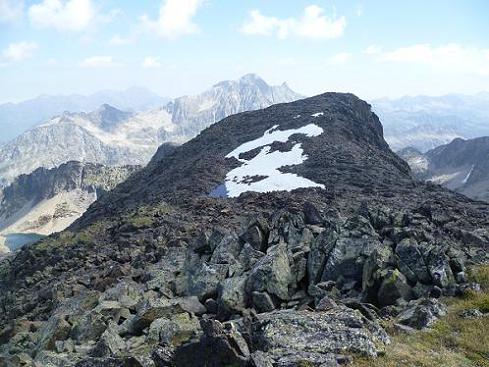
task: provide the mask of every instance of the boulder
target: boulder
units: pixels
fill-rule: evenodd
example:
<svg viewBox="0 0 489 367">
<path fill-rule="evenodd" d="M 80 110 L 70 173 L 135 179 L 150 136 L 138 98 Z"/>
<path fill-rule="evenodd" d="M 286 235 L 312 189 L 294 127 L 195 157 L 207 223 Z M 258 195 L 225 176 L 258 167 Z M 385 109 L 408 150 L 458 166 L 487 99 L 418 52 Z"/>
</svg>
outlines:
<svg viewBox="0 0 489 367">
<path fill-rule="evenodd" d="M 92 356 L 97 357 L 110 357 L 117 356 L 121 353 L 125 351 L 126 345 L 124 341 L 118 334 L 117 330 L 115 326 L 111 324 L 107 328 L 101 336 L 91 354 Z"/>
<path fill-rule="evenodd" d="M 254 291 L 251 296 L 252 298 L 252 302 L 253 306 L 257 312 L 261 313 L 264 312 L 269 312 L 274 310 L 275 306 L 272 299 L 268 293 L 264 292 L 260 292 Z"/>
<path fill-rule="evenodd" d="M 242 312 L 246 308 L 247 304 L 247 295 L 245 291 L 245 285 L 247 280 L 247 276 L 239 276 L 226 279 L 219 285 L 218 290 L 218 314 L 223 316 Z"/>
<path fill-rule="evenodd" d="M 382 306 L 386 306 L 395 304 L 397 300 L 401 299 L 407 301 L 412 299 L 414 295 L 413 294 L 412 288 L 408 285 L 406 277 L 398 270 L 387 269 L 383 272 L 382 277 L 382 282 L 377 295 L 378 304 Z"/>
<path fill-rule="evenodd" d="M 257 316 L 257 320 L 253 322 L 251 338 L 253 349 L 266 351 L 275 356 L 303 353 L 316 353 L 326 355 L 330 353 L 347 353 L 368 356 L 376 356 L 384 351 L 385 344 L 389 343 L 389 338 L 383 329 L 375 322 L 368 320 L 358 311 L 343 307 L 338 307 L 322 312 L 283 310 L 260 314 Z"/>
<path fill-rule="evenodd" d="M 421 252 L 417 241 L 411 238 L 406 238 L 396 245 L 395 251 L 397 259 L 398 267 L 402 273 L 406 276 L 408 280 L 414 284 L 419 281 L 424 284 L 432 284 L 432 279 L 427 267 L 426 262 Z"/>
<path fill-rule="evenodd" d="M 418 299 L 420 300 L 411 301 L 408 305 L 397 317 L 397 323 L 404 325 L 406 325 L 419 330 L 432 326 L 434 322 L 441 317 L 446 315 L 447 311 L 447 307 L 435 299 Z"/>
<path fill-rule="evenodd" d="M 197 317 L 190 315 L 186 313 L 173 315 L 167 318 L 160 318 L 153 321 L 149 327 L 148 336 L 148 341 L 162 344 L 160 345 L 171 347 L 177 347 L 184 343 L 189 341 L 193 337 L 200 333 L 200 325 Z"/>
<path fill-rule="evenodd" d="M 287 300 L 289 297 L 288 285 L 292 278 L 285 244 L 281 243 L 282 244 L 275 245 L 269 248 L 266 255 L 258 261 L 250 273 L 245 286 L 247 294 L 250 294 L 254 291 L 262 292 L 265 291 L 278 297 L 283 300 Z"/>
<path fill-rule="evenodd" d="M 214 320 L 202 320 L 201 323 L 203 334 L 199 340 L 183 345 L 174 352 L 173 365 L 184 367 L 190 367 L 202 365 L 205 360 L 206 367 L 217 367 L 226 366 L 247 367 L 249 362 L 250 352 L 246 343 L 240 333 L 232 328 L 227 328 L 222 324 Z"/>
</svg>

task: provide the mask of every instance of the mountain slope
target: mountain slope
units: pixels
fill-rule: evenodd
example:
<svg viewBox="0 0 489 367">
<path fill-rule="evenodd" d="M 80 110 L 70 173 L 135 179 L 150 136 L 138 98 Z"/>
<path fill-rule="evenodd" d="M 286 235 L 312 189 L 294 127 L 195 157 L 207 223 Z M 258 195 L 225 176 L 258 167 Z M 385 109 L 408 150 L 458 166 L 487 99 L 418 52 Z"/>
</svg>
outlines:
<svg viewBox="0 0 489 367">
<path fill-rule="evenodd" d="M 0 182 L 9 183 L 19 174 L 28 173 L 39 167 L 51 168 L 71 160 L 99 163 L 105 165 L 146 164 L 161 144 L 167 142 L 181 143 L 197 135 L 202 129 L 232 113 L 262 108 L 274 103 L 291 101 L 301 97 L 284 85 L 279 87 L 269 86 L 261 79 L 256 76 L 248 75 L 236 81 L 222 82 L 202 94 L 195 96 L 178 98 L 165 107 L 144 112 L 134 113 L 124 112 L 106 104 L 91 113 L 76 113 L 66 112 L 26 132 L 7 144 L 0 146 Z"/>
<path fill-rule="evenodd" d="M 489 206 L 438 186 L 415 181 L 406 163 L 391 151 L 383 137 L 381 123 L 368 104 L 350 94 L 328 93 L 310 98 L 234 115 L 212 125 L 187 143 L 177 147 L 166 146 L 151 163 L 96 202 L 67 230 L 23 249 L 0 263 L 0 336 L 0 358 L 8 362 L 21 350 L 27 363 L 47 364 L 54 359 L 58 365 L 71 364 L 82 366 L 129 365 L 166 366 L 264 366 L 340 365 L 355 356 L 377 357 L 383 353 L 390 339 L 379 320 L 409 332 L 429 327 L 447 312 L 439 297 L 470 293 L 477 287 L 468 282 L 465 265 L 488 262 Z"/>
<path fill-rule="evenodd" d="M 98 92 L 94 94 L 86 96 L 81 95 L 55 96 L 44 95 L 33 99 L 18 103 L 7 103 L 0 105 L 0 127 L 2 134 L 0 137 L 0 143 L 8 141 L 14 138 L 25 131 L 53 116 L 61 114 L 66 111 L 75 112 L 88 112 L 96 109 L 103 104 L 108 104 L 122 110 L 139 111 L 152 109 L 167 103 L 169 99 L 160 97 L 146 89 L 134 87 L 120 92 L 107 90 Z"/>
<path fill-rule="evenodd" d="M 410 146 L 418 149 L 423 152 L 449 142 L 456 138 L 472 138 L 489 135 L 489 99 L 488 94 L 481 93 L 473 96 L 459 95 L 449 95 L 437 97 L 420 96 L 414 97 L 405 97 L 394 100 L 385 99 L 372 101 L 375 111 L 383 122 L 386 140 L 395 151 Z"/>
<path fill-rule="evenodd" d="M 12 233 L 33 233 L 46 235 L 63 230 L 84 213 L 88 206 L 93 203 L 96 199 L 112 189 L 136 170 L 138 166 L 106 167 L 101 165 L 76 162 L 71 161 L 53 169 L 40 168 L 28 175 L 22 175 L 15 179 L 13 183 L 2 190 L 0 205 L 0 236 Z"/>
<path fill-rule="evenodd" d="M 418 178 L 439 184 L 468 196 L 474 199 L 485 200 L 489 200 L 489 166 L 488 162 L 489 152 L 489 137 L 482 137 L 473 139 L 466 140 L 458 138 L 449 143 L 430 150 L 424 154 L 418 152 L 417 156 L 418 161 L 422 161 L 426 163 L 423 170 L 413 170 Z M 400 156 L 407 160 L 408 164 L 412 167 L 415 162 L 407 157 L 406 150 L 399 152 Z"/>
</svg>

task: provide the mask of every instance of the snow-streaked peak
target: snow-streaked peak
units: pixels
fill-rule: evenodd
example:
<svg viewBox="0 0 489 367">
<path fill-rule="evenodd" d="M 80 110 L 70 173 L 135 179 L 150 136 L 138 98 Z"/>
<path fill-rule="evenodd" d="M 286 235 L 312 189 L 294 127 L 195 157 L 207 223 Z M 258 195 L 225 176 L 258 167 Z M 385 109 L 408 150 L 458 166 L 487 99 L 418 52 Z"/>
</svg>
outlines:
<svg viewBox="0 0 489 367">
<path fill-rule="evenodd" d="M 324 130 L 320 127 L 314 124 L 309 124 L 297 129 L 278 130 L 278 124 L 265 132 L 261 137 L 244 143 L 225 156 L 228 158 L 235 158 L 243 164 L 227 173 L 224 185 L 227 197 L 238 197 L 242 192 L 252 191 L 259 192 L 282 191 L 282 190 L 289 191 L 300 188 L 316 187 L 324 188 L 324 186 L 308 179 L 292 173 L 283 173 L 279 169 L 286 166 L 292 166 L 302 164 L 308 157 L 304 153 L 301 144 L 296 142 L 290 151 L 271 151 L 271 144 L 278 142 L 288 142 L 293 135 L 304 135 L 307 137 L 313 137 L 321 135 Z M 255 156 L 248 159 L 239 157 L 243 153 L 249 152 L 257 148 L 261 148 L 260 152 Z"/>
</svg>

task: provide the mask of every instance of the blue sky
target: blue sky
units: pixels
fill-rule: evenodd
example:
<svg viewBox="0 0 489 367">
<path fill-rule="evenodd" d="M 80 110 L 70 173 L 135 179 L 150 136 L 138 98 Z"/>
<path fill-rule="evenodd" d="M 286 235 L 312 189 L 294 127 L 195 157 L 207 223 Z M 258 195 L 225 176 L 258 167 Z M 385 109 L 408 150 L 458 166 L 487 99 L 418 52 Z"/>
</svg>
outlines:
<svg viewBox="0 0 489 367">
<path fill-rule="evenodd" d="M 287 81 L 293 89 L 308 95 L 329 91 L 350 91 L 364 98 L 392 97 L 421 94 L 472 93 L 489 89 L 489 2 L 484 0 L 475 1 L 427 1 L 339 0 L 335 1 L 267 0 L 258 1 L 210 0 L 119 1 L 111 0 L 0 0 L 0 102 L 17 101 L 45 94 L 91 93 L 103 89 L 122 89 L 134 86 L 145 86 L 164 96 L 174 97 L 198 92 L 221 80 L 237 78 L 246 73 L 255 72 L 273 84 Z"/>
</svg>

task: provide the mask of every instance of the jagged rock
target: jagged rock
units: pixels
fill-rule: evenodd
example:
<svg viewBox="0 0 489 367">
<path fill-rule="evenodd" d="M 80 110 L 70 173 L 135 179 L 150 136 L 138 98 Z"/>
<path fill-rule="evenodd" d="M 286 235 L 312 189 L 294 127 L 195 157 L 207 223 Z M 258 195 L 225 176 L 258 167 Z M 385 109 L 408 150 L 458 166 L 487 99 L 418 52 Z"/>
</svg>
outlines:
<svg viewBox="0 0 489 367">
<path fill-rule="evenodd" d="M 250 358 L 252 363 L 253 363 L 254 367 L 273 367 L 274 360 L 270 357 L 264 352 L 260 351 L 256 351 L 251 354 Z"/>
<path fill-rule="evenodd" d="M 100 338 L 91 354 L 92 356 L 97 357 L 110 357 L 117 356 L 126 349 L 126 345 L 123 339 L 118 335 L 118 331 L 114 325 L 109 325 Z"/>
<path fill-rule="evenodd" d="M 259 292 L 253 291 L 251 297 L 252 295 L 252 303 L 256 311 L 261 313 L 262 312 L 269 312 L 274 310 L 275 306 L 272 299 L 268 293 L 264 292 Z"/>
<path fill-rule="evenodd" d="M 247 281 L 247 276 L 241 276 L 226 279 L 219 285 L 218 290 L 218 313 L 222 315 L 228 315 L 241 312 L 246 308 L 247 304 L 247 295 L 245 290 L 245 286 Z"/>
<path fill-rule="evenodd" d="M 304 213 L 305 219 L 306 224 L 315 225 L 321 224 L 323 221 L 321 215 L 318 210 L 312 203 L 308 202 L 306 202 L 303 209 Z"/>
<path fill-rule="evenodd" d="M 427 267 L 426 262 L 420 250 L 417 241 L 411 238 L 405 238 L 396 246 L 395 251 L 397 256 L 399 269 L 407 278 L 410 282 L 415 283 L 418 281 L 424 284 L 431 284 L 432 279 Z"/>
<path fill-rule="evenodd" d="M 362 282 L 362 289 L 364 293 L 364 298 L 369 302 L 378 302 L 378 292 L 382 282 L 383 275 L 383 271 L 391 266 L 393 261 L 393 254 L 392 249 L 388 246 L 382 246 L 382 247 L 374 250 L 366 260 L 363 267 Z"/>
<path fill-rule="evenodd" d="M 288 286 L 291 279 L 290 267 L 285 244 L 279 244 L 268 248 L 267 253 L 263 258 L 261 258 L 251 271 L 246 283 L 246 290 L 249 295 L 254 291 L 264 292 L 265 291 L 278 297 L 283 300 L 287 300 L 289 297 Z"/>
<path fill-rule="evenodd" d="M 68 337 L 72 328 L 72 326 L 65 320 L 65 315 L 59 314 L 54 314 L 39 331 L 39 341 L 36 347 L 41 350 L 55 350 L 55 342 L 59 340 L 66 340 Z"/>
<path fill-rule="evenodd" d="M 412 301 L 408 304 L 408 307 L 397 316 L 397 321 L 398 323 L 412 327 L 416 329 L 423 329 L 431 326 L 436 320 L 445 315 L 447 312 L 446 306 L 435 299 L 422 299 L 418 300 Z"/>
<path fill-rule="evenodd" d="M 434 284 L 442 288 L 445 288 L 450 285 L 454 283 L 454 279 L 452 271 L 450 267 L 449 261 L 447 256 L 446 256 L 443 248 L 432 248 L 428 255 L 426 260 L 429 271 Z"/>
<path fill-rule="evenodd" d="M 134 335 L 138 335 L 155 320 L 161 318 L 168 318 L 174 315 L 187 312 L 192 313 L 202 314 L 206 312 L 205 307 L 198 301 L 196 297 L 179 297 L 181 298 L 167 299 L 159 299 L 149 300 L 144 303 L 132 320 L 129 321 L 128 331 L 124 332 Z"/>
<path fill-rule="evenodd" d="M 338 234 L 335 230 L 332 229 L 321 232 L 316 239 L 312 242 L 310 251 L 308 257 L 308 271 L 309 283 L 313 284 L 317 283 L 321 281 L 325 264 L 333 248 L 336 244 L 338 238 Z"/>
<path fill-rule="evenodd" d="M 413 293 L 412 289 L 408 284 L 405 276 L 398 270 L 389 269 L 384 271 L 382 278 L 382 282 L 379 289 L 377 297 L 378 301 L 381 306 L 386 306 L 395 304 L 397 300 L 401 299 L 407 301 L 413 298 Z"/>
<path fill-rule="evenodd" d="M 252 324 L 252 334 L 253 348 L 266 351 L 274 355 L 279 355 L 304 352 L 324 354 L 333 353 L 350 353 L 373 356 L 383 352 L 385 343 L 389 343 L 389 338 L 383 329 L 376 323 L 368 320 L 357 311 L 347 308 L 335 308 L 327 311 L 320 312 L 282 310 L 258 315 L 258 320 Z"/>
<path fill-rule="evenodd" d="M 182 313 L 174 315 L 167 318 L 160 318 L 153 321 L 149 327 L 148 336 L 148 341 L 159 343 L 164 346 L 177 347 L 186 342 L 199 333 L 200 329 L 200 325 L 198 319 L 195 317 L 186 313 Z"/>
<path fill-rule="evenodd" d="M 191 268 L 188 269 L 189 274 L 188 285 L 183 292 L 189 295 L 194 295 L 199 297 L 199 299 L 206 299 L 217 293 L 217 287 L 226 277 L 229 268 L 229 264 L 211 264 L 203 263 L 195 270 Z"/>
<path fill-rule="evenodd" d="M 355 216 L 347 221 L 340 231 L 339 237 L 329 254 L 322 273 L 322 280 L 336 280 L 341 276 L 346 279 L 357 282 L 361 285 L 363 268 L 365 260 L 374 250 L 382 247 L 377 234 L 367 219 L 361 216 Z"/>
<path fill-rule="evenodd" d="M 241 367 L 247 367 L 250 355 L 247 345 L 242 336 L 235 330 L 226 330 L 223 325 L 217 321 L 211 320 L 202 320 L 201 323 L 203 334 L 199 341 L 184 345 L 176 350 L 173 361 L 176 366 L 187 367 L 191 367 L 201 365 L 204 360 L 207 367 L 220 367 L 226 365 Z"/>
<path fill-rule="evenodd" d="M 262 252 L 266 252 L 266 246 L 267 244 L 265 235 L 259 225 L 252 225 L 240 238 L 245 242 L 249 244 L 255 249 Z"/>
<path fill-rule="evenodd" d="M 275 366 L 280 367 L 288 367 L 307 366 L 330 367 L 338 367 L 337 359 L 336 355 L 332 353 L 323 353 L 303 352 L 299 352 L 289 353 L 285 352 L 284 355 L 277 356 Z"/>
</svg>

